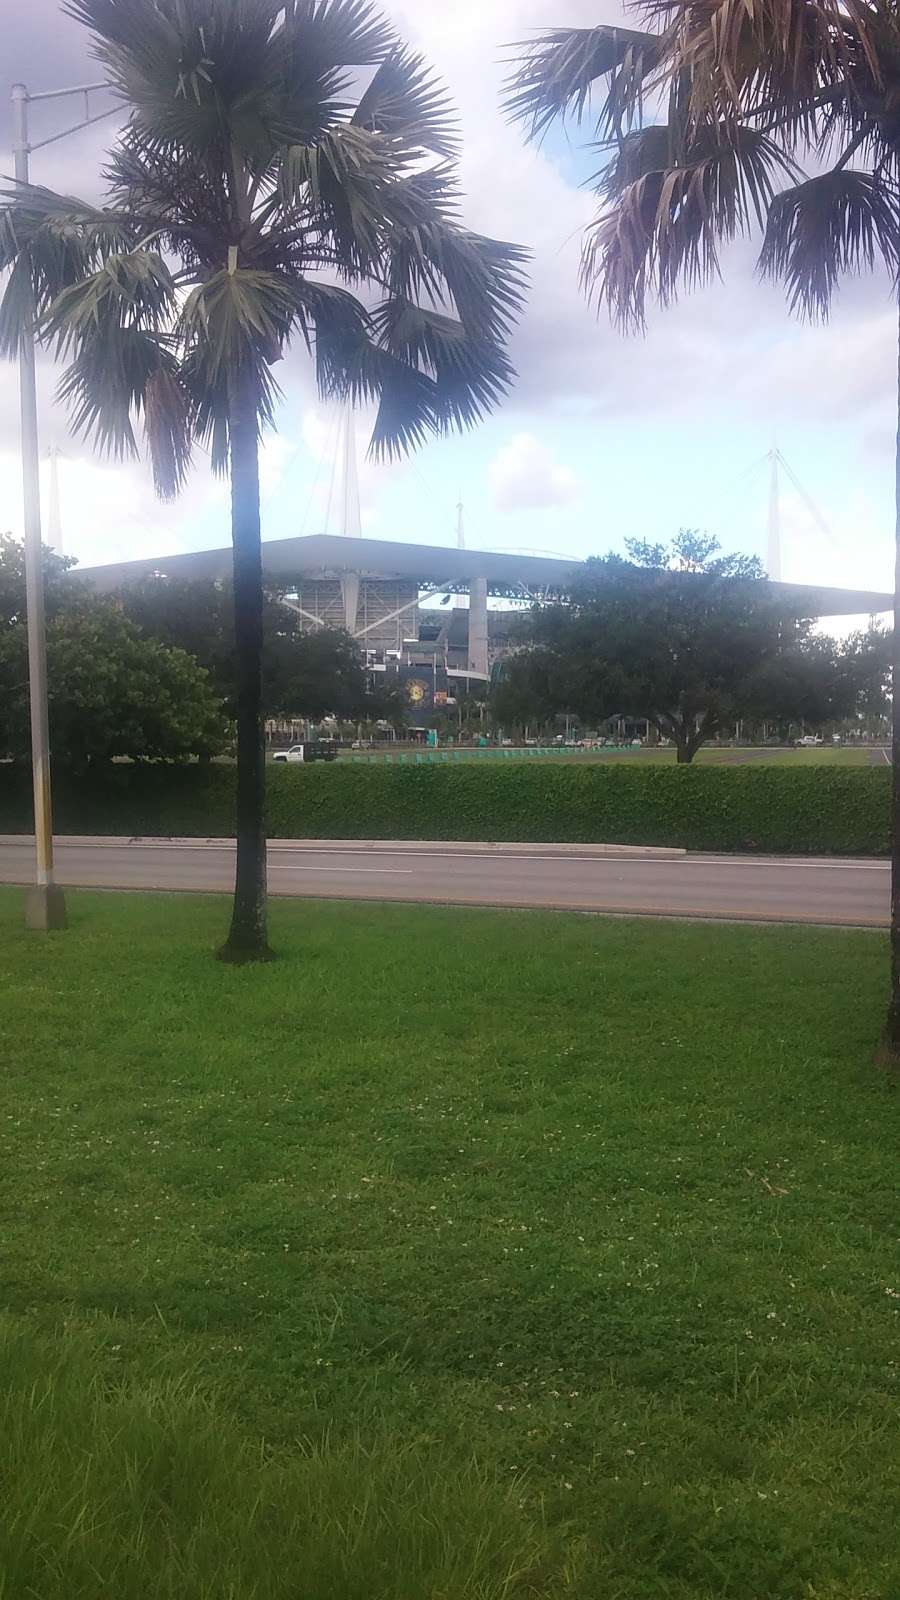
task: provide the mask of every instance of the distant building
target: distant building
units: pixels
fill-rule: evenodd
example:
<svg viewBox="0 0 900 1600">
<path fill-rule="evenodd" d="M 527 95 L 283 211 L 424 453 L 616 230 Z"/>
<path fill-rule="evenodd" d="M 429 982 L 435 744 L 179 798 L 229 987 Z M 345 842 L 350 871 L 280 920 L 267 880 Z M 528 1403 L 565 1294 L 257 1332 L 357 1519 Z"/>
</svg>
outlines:
<svg viewBox="0 0 900 1600">
<path fill-rule="evenodd" d="M 513 608 L 489 608 L 489 598 L 523 602 L 564 597 L 583 564 L 571 559 L 420 545 L 343 536 L 315 535 L 265 542 L 262 549 L 264 583 L 300 617 L 303 628 L 343 627 L 356 639 L 373 672 L 420 668 L 434 690 L 438 672 L 447 686 L 437 691 L 445 695 L 487 688 L 493 664 L 512 649 L 509 631 Z M 112 592 L 154 574 L 184 581 L 229 579 L 233 562 L 230 547 L 79 569 L 77 573 L 101 592 Z M 811 615 L 830 616 L 883 612 L 893 606 L 890 594 L 776 583 L 787 599 L 800 599 Z M 452 602 L 467 595 L 467 606 Z"/>
<path fill-rule="evenodd" d="M 437 658 L 450 674 L 487 685 L 493 660 L 508 648 L 509 610 L 488 609 L 489 597 L 523 601 L 563 595 L 580 564 L 569 560 L 407 544 L 339 536 L 317 535 L 266 542 L 263 546 L 264 581 L 299 617 L 304 628 L 343 627 L 357 640 L 374 670 L 386 670 L 393 664 L 425 664 Z M 232 553 L 226 548 L 79 569 L 79 574 L 101 592 L 116 591 L 149 576 L 168 576 L 179 581 L 229 579 Z M 451 604 L 459 596 L 468 596 L 467 606 Z"/>
</svg>

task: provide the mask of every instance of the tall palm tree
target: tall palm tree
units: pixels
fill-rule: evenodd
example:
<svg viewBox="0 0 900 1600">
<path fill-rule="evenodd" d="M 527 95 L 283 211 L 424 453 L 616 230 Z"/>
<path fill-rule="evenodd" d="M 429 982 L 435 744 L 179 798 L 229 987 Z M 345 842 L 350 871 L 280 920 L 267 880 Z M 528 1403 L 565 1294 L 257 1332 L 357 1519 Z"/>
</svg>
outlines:
<svg viewBox="0 0 900 1600">
<path fill-rule="evenodd" d="M 69 361 L 59 386 L 77 429 L 117 458 L 137 454 L 136 426 L 142 423 L 158 493 L 172 497 L 185 481 L 193 443 L 208 447 L 216 471 L 230 471 L 237 662 L 237 860 L 233 918 L 222 956 L 235 960 L 267 957 L 263 753 L 261 710 L 262 593 L 258 457 L 260 430 L 272 421 L 278 391 L 273 369 L 295 339 L 311 354 L 322 396 L 378 403 L 371 449 L 376 456 L 403 454 L 432 434 L 470 426 L 503 395 L 513 376 L 504 345 L 523 295 L 523 251 L 464 230 L 458 215 L 455 116 L 441 87 L 368 0 L 69 0 L 65 10 L 90 29 L 94 54 L 128 114 L 107 169 L 108 203 L 99 207 L 31 185 L 6 191 L 0 219 L 0 267 L 9 269 L 0 315 L 0 351 L 14 357 L 33 300 L 38 336 Z"/>
<path fill-rule="evenodd" d="M 581 274 L 585 292 L 606 303 L 614 320 L 626 330 L 643 328 L 647 296 L 669 305 L 679 292 L 718 274 L 721 244 L 757 228 L 762 232 L 759 272 L 784 284 L 792 310 L 808 317 L 826 317 L 840 277 L 883 260 L 896 285 L 900 255 L 900 12 L 891 0 L 645 0 L 633 8 L 642 28 L 553 29 L 516 48 L 517 64 L 509 86 L 508 109 L 538 140 L 558 117 L 588 125 L 601 154 L 595 186 L 601 208 L 586 235 Z M 895 572 L 892 839 L 891 998 L 880 1056 L 885 1064 L 900 1069 L 900 469 L 900 433 L 898 426 Z"/>
</svg>

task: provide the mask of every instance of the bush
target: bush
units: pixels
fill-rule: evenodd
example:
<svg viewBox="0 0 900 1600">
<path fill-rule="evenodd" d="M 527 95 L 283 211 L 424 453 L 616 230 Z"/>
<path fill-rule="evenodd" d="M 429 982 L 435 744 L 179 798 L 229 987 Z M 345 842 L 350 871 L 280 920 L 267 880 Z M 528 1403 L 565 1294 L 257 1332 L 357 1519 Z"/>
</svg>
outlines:
<svg viewBox="0 0 900 1600">
<path fill-rule="evenodd" d="M 734 768 L 531 764 L 512 761 L 505 765 L 405 766 L 390 763 L 270 767 L 268 771 L 268 820 L 271 837 L 536 842 L 605 842 L 685 847 L 696 850 L 883 855 L 889 848 L 890 769 L 752 766 Z M 227 766 L 116 765 L 77 778 L 61 773 L 54 784 L 55 830 L 62 834 L 219 837 L 233 834 L 234 768 Z M 30 774 L 22 768 L 0 768 L 0 832 L 31 831 Z"/>
</svg>

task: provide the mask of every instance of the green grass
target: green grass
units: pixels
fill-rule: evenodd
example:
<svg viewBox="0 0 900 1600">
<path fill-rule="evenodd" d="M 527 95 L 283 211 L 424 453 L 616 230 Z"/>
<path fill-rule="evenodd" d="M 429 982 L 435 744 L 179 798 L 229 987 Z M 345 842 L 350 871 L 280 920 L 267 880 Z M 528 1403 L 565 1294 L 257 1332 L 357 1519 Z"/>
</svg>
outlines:
<svg viewBox="0 0 900 1600">
<path fill-rule="evenodd" d="M 496 1600 L 534 1590 L 560 1555 L 539 1514 L 523 1510 L 521 1486 L 502 1484 L 473 1464 L 461 1466 L 438 1448 L 402 1448 L 387 1432 L 266 1452 L 196 1384 L 177 1378 L 115 1374 L 115 1345 L 98 1348 L 83 1333 L 52 1340 L 0 1323 L 3 1525 L 0 1535 L 0 1594 L 7 1600 L 44 1600 L 48 1596 L 115 1596 L 117 1600 L 200 1600 L 209 1597 L 339 1596 L 343 1600 L 431 1596 Z"/>
<path fill-rule="evenodd" d="M 21 932 L 19 894 L 0 892 L 0 961 L 4 975 L 0 1184 L 3 1254 L 0 1594 L 4 1600 L 145 1600 L 557 1600 L 893 1600 L 900 1590 L 896 1511 L 899 1488 L 900 1234 L 896 1202 L 900 1098 L 869 1067 L 887 985 L 886 941 L 850 932 L 617 922 L 562 916 L 277 902 L 271 920 L 281 960 L 260 970 L 224 968 L 210 958 L 227 910 L 218 898 L 72 895 L 70 931 L 47 939 Z"/>
</svg>

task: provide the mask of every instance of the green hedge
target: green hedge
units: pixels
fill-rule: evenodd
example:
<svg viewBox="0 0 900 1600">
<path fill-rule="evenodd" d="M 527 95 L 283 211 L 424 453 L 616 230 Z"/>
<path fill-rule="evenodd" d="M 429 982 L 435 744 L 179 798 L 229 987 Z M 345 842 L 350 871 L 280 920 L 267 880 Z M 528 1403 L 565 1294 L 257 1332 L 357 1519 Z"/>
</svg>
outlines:
<svg viewBox="0 0 900 1600">
<path fill-rule="evenodd" d="M 273 837 L 624 843 L 681 846 L 696 850 L 882 855 L 888 852 L 890 769 L 785 768 L 760 764 L 738 768 L 535 764 L 512 761 L 505 765 L 403 766 L 392 763 L 268 768 L 268 828 Z M 54 784 L 55 828 L 61 834 L 228 836 L 233 832 L 234 768 L 116 765 L 77 779 L 60 774 Z M 0 768 L 0 833 L 31 831 L 30 774 L 8 766 Z"/>
</svg>

